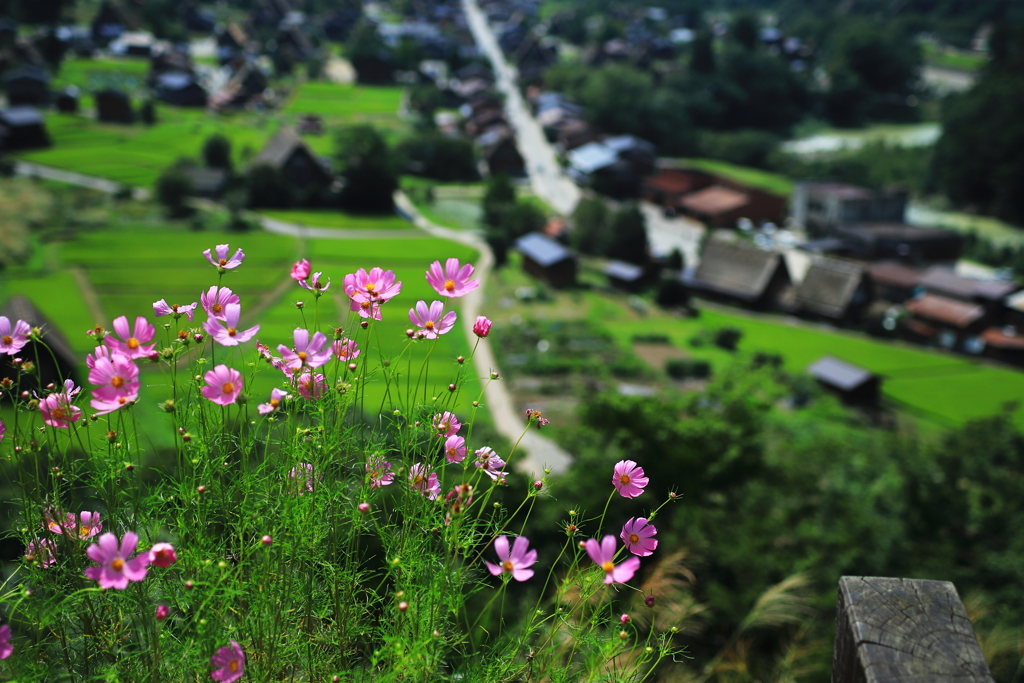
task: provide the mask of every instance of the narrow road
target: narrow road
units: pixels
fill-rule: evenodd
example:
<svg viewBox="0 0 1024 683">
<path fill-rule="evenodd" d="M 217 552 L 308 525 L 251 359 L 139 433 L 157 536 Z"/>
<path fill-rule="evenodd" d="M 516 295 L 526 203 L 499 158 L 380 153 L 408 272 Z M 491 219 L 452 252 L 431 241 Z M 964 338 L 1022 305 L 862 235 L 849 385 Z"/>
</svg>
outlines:
<svg viewBox="0 0 1024 683">
<path fill-rule="evenodd" d="M 74 185 L 110 194 L 114 194 L 122 190 L 126 185 L 105 179 L 56 168 L 19 160 L 15 162 L 15 175 L 27 177 L 35 177 Z M 132 196 L 137 199 L 147 199 L 150 195 L 148 190 L 141 188 L 132 188 Z"/>
<path fill-rule="evenodd" d="M 525 416 L 518 413 L 511 395 L 503 379 L 487 382 L 487 378 L 497 366 L 489 338 L 482 338 L 477 348 L 474 358 L 477 374 L 485 384 L 485 402 L 498 431 L 513 443 L 519 442 L 519 448 L 524 452 L 517 452 L 510 461 L 518 472 L 540 478 L 545 468 L 550 469 L 552 474 L 560 474 L 567 470 L 572 461 L 570 454 L 534 429 L 526 430 Z M 493 254 L 488 244 L 474 233 L 454 230 L 436 225 L 424 217 L 401 190 L 394 194 L 396 207 L 417 227 L 433 236 L 467 245 L 480 253 L 480 258 L 475 264 L 475 275 L 481 282 L 480 286 L 463 297 L 460 315 L 464 332 L 471 346 L 477 341 L 472 329 L 476 318 L 480 314 L 485 285 L 494 264 Z"/>
<path fill-rule="evenodd" d="M 532 115 L 517 86 L 518 75 L 515 69 L 507 63 L 499 45 L 476 0 L 462 0 L 469 27 L 480 50 L 490 61 L 496 78 L 496 86 L 505 97 L 505 110 L 509 122 L 515 132 L 518 148 L 525 162 L 533 190 L 559 213 L 565 216 L 571 215 L 580 199 L 580 190 L 563 172 L 552 147 L 545 137 L 541 128 Z"/>
</svg>

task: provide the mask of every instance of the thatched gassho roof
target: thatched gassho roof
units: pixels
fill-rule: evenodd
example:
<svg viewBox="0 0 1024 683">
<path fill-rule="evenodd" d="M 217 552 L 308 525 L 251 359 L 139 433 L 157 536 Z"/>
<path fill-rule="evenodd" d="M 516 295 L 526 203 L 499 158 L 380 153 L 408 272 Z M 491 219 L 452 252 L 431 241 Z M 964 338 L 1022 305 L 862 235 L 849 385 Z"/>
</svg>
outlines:
<svg viewBox="0 0 1024 683">
<path fill-rule="evenodd" d="M 837 319 L 842 318 L 846 313 L 864 277 L 863 269 L 853 264 L 833 259 L 823 259 L 813 261 L 796 293 L 796 300 L 800 307 L 809 312 Z"/>
<path fill-rule="evenodd" d="M 777 269 L 785 266 L 781 254 L 727 243 L 721 240 L 711 239 L 707 244 L 701 256 L 701 260 L 692 279 L 692 284 L 698 288 L 732 296 L 745 301 L 754 302 L 763 295 Z"/>
</svg>

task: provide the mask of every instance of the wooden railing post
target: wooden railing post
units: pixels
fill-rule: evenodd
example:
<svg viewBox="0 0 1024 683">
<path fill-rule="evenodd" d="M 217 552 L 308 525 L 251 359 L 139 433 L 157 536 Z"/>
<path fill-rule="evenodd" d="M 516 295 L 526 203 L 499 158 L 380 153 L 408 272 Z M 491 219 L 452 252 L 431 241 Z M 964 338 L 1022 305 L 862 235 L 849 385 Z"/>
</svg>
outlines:
<svg viewBox="0 0 1024 683">
<path fill-rule="evenodd" d="M 832 683 L 994 683 L 964 607 L 952 582 L 873 577 L 842 577 L 839 582 L 835 644 L 833 654 Z"/>
</svg>

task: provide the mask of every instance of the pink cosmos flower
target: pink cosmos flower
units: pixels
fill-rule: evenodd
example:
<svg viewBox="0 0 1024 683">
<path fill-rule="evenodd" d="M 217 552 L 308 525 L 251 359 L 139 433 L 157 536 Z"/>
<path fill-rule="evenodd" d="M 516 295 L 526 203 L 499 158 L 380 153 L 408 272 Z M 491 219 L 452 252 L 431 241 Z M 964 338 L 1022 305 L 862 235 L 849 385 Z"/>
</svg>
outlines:
<svg viewBox="0 0 1024 683">
<path fill-rule="evenodd" d="M 154 326 L 141 316 L 137 317 L 133 329 L 129 328 L 127 316 L 121 316 L 113 321 L 113 327 L 115 332 L 122 340 L 116 339 L 109 335 L 104 338 L 104 344 L 113 351 L 118 351 L 130 359 L 146 358 L 154 351 L 155 344 L 145 345 L 154 338 L 156 331 Z"/>
<path fill-rule="evenodd" d="M 166 299 L 161 299 L 153 304 L 154 314 L 158 317 L 166 315 L 173 315 L 176 319 L 183 315 L 187 315 L 189 322 L 193 320 L 195 310 L 198 304 L 196 302 L 186 305 L 175 304 L 171 305 L 167 304 Z"/>
<path fill-rule="evenodd" d="M 8 318 L 4 316 L 0 316 L 0 353 L 10 355 L 17 353 L 28 343 L 31 331 L 30 325 L 24 320 L 17 320 L 13 328 Z"/>
<path fill-rule="evenodd" d="M 5 625 L 0 626 L 0 660 L 6 659 L 13 653 L 14 649 L 11 640 L 11 631 L 10 626 L 5 624 Z"/>
<path fill-rule="evenodd" d="M 227 244 L 216 245 L 215 251 L 216 261 L 209 248 L 202 253 L 211 264 L 221 272 L 236 268 L 241 264 L 245 257 L 244 251 L 240 248 L 228 259 L 229 245 Z"/>
<path fill-rule="evenodd" d="M 264 415 L 279 410 L 282 401 L 290 395 L 282 389 L 273 388 L 271 392 L 271 397 L 268 403 L 260 404 L 258 406 L 258 410 L 259 414 Z"/>
<path fill-rule="evenodd" d="M 105 414 L 137 400 L 140 386 L 138 379 L 139 369 L 127 356 L 115 351 L 107 357 L 94 358 L 88 379 L 92 384 L 99 385 L 93 391 L 93 399 L 90 404 L 100 414 Z"/>
<path fill-rule="evenodd" d="M 346 294 L 351 300 L 350 310 L 358 313 L 360 317 L 381 320 L 380 306 L 401 293 L 402 281 L 396 281 L 394 272 L 390 270 L 385 271 L 380 268 L 373 268 L 368 272 L 361 268 L 355 273 L 349 274 L 344 277 L 343 287 Z"/>
<path fill-rule="evenodd" d="M 427 472 L 427 467 L 422 463 L 416 463 L 410 469 L 409 480 L 413 490 L 418 492 L 425 496 L 430 500 L 436 499 L 440 493 L 440 485 L 438 479 L 438 475 L 434 472 Z"/>
<path fill-rule="evenodd" d="M 221 647 L 211 658 L 210 665 L 214 669 L 211 673 L 212 680 L 222 683 L 231 683 L 241 678 L 244 673 L 244 668 L 246 659 L 241 647 L 236 641 L 232 640 L 229 645 Z"/>
<path fill-rule="evenodd" d="M 69 423 L 78 421 L 81 416 L 81 409 L 73 405 L 71 397 L 65 392 L 59 392 L 50 394 L 39 401 L 39 409 L 42 415 L 44 424 L 58 428 L 69 428 Z"/>
<path fill-rule="evenodd" d="M 353 360 L 359 356 L 361 352 L 356 342 L 343 337 L 342 339 L 334 341 L 331 348 L 336 358 L 343 362 L 347 362 Z"/>
<path fill-rule="evenodd" d="M 292 381 L 296 384 L 299 394 L 308 400 L 314 400 L 319 398 L 327 392 L 328 388 L 325 376 L 319 372 L 315 374 L 308 370 L 294 377 Z"/>
<path fill-rule="evenodd" d="M 136 549 L 138 542 L 138 536 L 132 532 L 126 532 L 118 548 L 118 539 L 113 533 L 106 533 L 99 537 L 98 542 L 89 546 L 87 552 L 89 558 L 101 566 L 88 567 L 85 571 L 85 576 L 98 582 L 101 588 L 125 589 L 130 581 L 140 581 L 145 578 L 150 560 L 148 553 L 141 553 L 130 559 L 129 558 Z"/>
<path fill-rule="evenodd" d="M 51 520 L 47 520 L 47 528 L 53 533 L 66 533 L 77 536 L 82 539 L 92 538 L 100 533 L 103 528 L 99 512 L 82 511 L 78 516 L 73 513 L 67 513 L 63 525 Z"/>
<path fill-rule="evenodd" d="M 439 295 L 450 297 L 460 297 L 479 286 L 479 281 L 471 278 L 474 272 L 474 267 L 468 263 L 460 267 L 460 261 L 456 258 L 448 258 L 443 269 L 439 260 L 432 263 L 426 273 L 426 278 L 428 282 Z"/>
<path fill-rule="evenodd" d="M 620 537 L 628 550 L 635 555 L 642 557 L 650 556 L 658 545 L 658 540 L 654 538 L 658 530 L 644 518 L 640 518 L 632 518 L 625 523 L 620 533 Z"/>
<path fill-rule="evenodd" d="M 150 564 L 163 568 L 165 568 L 173 564 L 177 561 L 176 551 L 171 544 L 164 542 L 154 544 L 148 554 L 148 560 Z"/>
<path fill-rule="evenodd" d="M 474 465 L 478 468 L 482 468 L 485 474 L 494 481 L 504 481 L 504 473 L 503 469 L 507 463 L 500 458 L 490 447 L 483 447 L 474 453 L 477 459 Z"/>
<path fill-rule="evenodd" d="M 614 487 L 623 497 L 634 498 L 642 494 L 649 480 L 644 474 L 644 470 L 631 460 L 622 460 L 615 464 L 612 482 Z"/>
<path fill-rule="evenodd" d="M 219 405 L 226 406 L 234 403 L 243 388 L 243 378 L 240 372 L 221 364 L 206 373 L 204 377 L 206 384 L 201 391 L 204 397 Z"/>
<path fill-rule="evenodd" d="M 473 326 L 473 331 L 475 335 L 481 338 L 484 338 L 488 336 L 492 323 L 489 319 L 483 316 L 478 316 Z"/>
<path fill-rule="evenodd" d="M 383 456 L 375 455 L 370 457 L 365 467 L 369 480 L 369 484 L 371 488 L 389 485 L 394 481 L 395 476 L 391 469 L 391 463 L 383 459 Z"/>
<path fill-rule="evenodd" d="M 158 605 L 155 610 L 155 617 L 157 621 L 161 622 L 167 619 L 169 615 L 169 608 L 164 605 Z"/>
<path fill-rule="evenodd" d="M 238 329 L 240 314 L 240 305 L 236 303 L 226 304 L 224 326 L 212 317 L 203 323 L 204 329 L 220 344 L 224 346 L 236 346 L 249 340 L 259 331 L 261 325 L 256 325 L 244 331 Z"/>
<path fill-rule="evenodd" d="M 528 550 L 529 542 L 527 538 L 523 536 L 516 537 L 511 549 L 509 547 L 509 538 L 503 535 L 495 539 L 494 546 L 496 552 L 501 563 L 497 565 L 484 561 L 491 575 L 498 576 L 506 572 L 510 573 L 513 579 L 521 582 L 529 579 L 534 575 L 534 571 L 528 568 L 537 562 L 537 550 Z"/>
<path fill-rule="evenodd" d="M 423 329 L 424 338 L 435 339 L 440 335 L 444 334 L 451 330 L 454 325 L 457 315 L 453 310 L 442 316 L 444 309 L 444 303 L 440 301 L 433 301 L 428 308 L 426 302 L 421 300 L 416 305 L 414 309 L 410 309 L 409 316 L 412 323 Z"/>
<path fill-rule="evenodd" d="M 327 285 L 322 284 L 321 279 L 322 272 L 317 272 L 313 274 L 308 283 L 305 280 L 299 281 L 299 285 L 308 290 L 314 293 L 317 297 L 321 296 L 323 292 L 327 291 L 330 287 L 331 279 L 327 277 Z"/>
<path fill-rule="evenodd" d="M 97 346 L 92 354 L 87 355 L 86 360 L 87 368 L 91 370 L 95 367 L 97 361 L 102 358 L 109 360 L 111 355 L 110 349 L 105 346 Z"/>
<path fill-rule="evenodd" d="M 434 416 L 432 424 L 438 436 L 443 436 L 448 437 L 453 436 L 461 429 L 461 424 L 453 413 L 446 411 Z"/>
<path fill-rule="evenodd" d="M 230 288 L 224 287 L 211 286 L 208 291 L 202 293 L 200 301 L 208 316 L 219 320 L 226 321 L 226 306 L 229 304 L 240 304 L 240 299 Z"/>
<path fill-rule="evenodd" d="M 458 463 L 464 460 L 466 453 L 465 439 L 460 436 L 451 436 L 446 439 L 444 449 L 445 457 L 449 463 Z"/>
<path fill-rule="evenodd" d="M 2 441 L 4 437 L 6 430 L 6 428 L 4 423 L 1 419 L 0 422 L 0 441 Z"/>
<path fill-rule="evenodd" d="M 320 332 L 315 332 L 310 340 L 309 330 L 298 328 L 293 331 L 294 350 L 289 348 L 283 344 L 278 345 L 277 349 L 286 365 L 296 371 L 304 367 L 315 368 L 322 366 L 330 360 L 333 351 L 330 347 L 324 348 L 327 342 L 326 336 Z"/>
<path fill-rule="evenodd" d="M 300 495 L 304 495 L 305 491 L 312 492 L 314 479 L 313 464 L 301 462 L 290 470 L 288 477 L 291 483 L 290 492 Z"/>
<path fill-rule="evenodd" d="M 56 561 L 55 557 L 57 549 L 52 539 L 38 538 L 29 542 L 26 547 L 26 559 L 33 562 L 34 565 L 39 568 L 47 568 L 53 565 Z"/>
<path fill-rule="evenodd" d="M 309 261 L 305 259 L 302 259 L 294 264 L 290 274 L 293 279 L 300 283 L 308 278 L 311 271 L 311 267 Z"/>
<path fill-rule="evenodd" d="M 624 583 L 630 580 L 639 568 L 640 562 L 637 557 L 631 557 L 618 565 L 613 564 L 616 553 L 616 547 L 615 536 L 609 535 L 604 536 L 600 544 L 594 539 L 588 539 L 585 544 L 586 550 L 590 558 L 606 572 L 604 584 Z"/>
</svg>

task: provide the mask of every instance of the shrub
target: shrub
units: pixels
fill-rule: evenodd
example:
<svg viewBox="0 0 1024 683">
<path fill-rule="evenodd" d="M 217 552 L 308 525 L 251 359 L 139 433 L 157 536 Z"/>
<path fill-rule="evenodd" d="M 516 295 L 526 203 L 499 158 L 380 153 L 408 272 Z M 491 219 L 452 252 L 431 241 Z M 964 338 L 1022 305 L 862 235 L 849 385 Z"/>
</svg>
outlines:
<svg viewBox="0 0 1024 683">
<path fill-rule="evenodd" d="M 687 305 L 689 301 L 689 292 L 685 285 L 677 279 L 673 278 L 661 279 L 659 283 L 655 299 L 658 305 L 666 308 L 679 307 Z"/>
<path fill-rule="evenodd" d="M 218 133 L 207 138 L 202 149 L 202 156 L 205 166 L 209 168 L 217 168 L 230 171 L 232 167 L 231 154 L 231 143 L 229 139 Z"/>
<path fill-rule="evenodd" d="M 647 333 L 645 334 L 634 334 L 631 338 L 632 343 L 663 344 L 670 344 L 671 342 L 669 335 L 660 333 Z"/>
<path fill-rule="evenodd" d="M 729 351 L 735 351 L 742 336 L 742 330 L 731 327 L 724 327 L 715 331 L 714 336 L 714 342 L 716 346 Z"/>
<path fill-rule="evenodd" d="M 710 377 L 711 373 L 711 366 L 709 362 L 705 360 L 695 359 L 673 359 L 666 362 L 665 370 L 668 375 L 675 379 L 684 379 L 688 378 L 703 379 Z"/>
<path fill-rule="evenodd" d="M 192 181 L 180 165 L 176 164 L 166 169 L 159 177 L 156 186 L 156 198 L 166 209 L 169 216 L 173 218 L 181 218 L 190 214 L 190 208 L 186 202 L 193 191 Z"/>
</svg>

